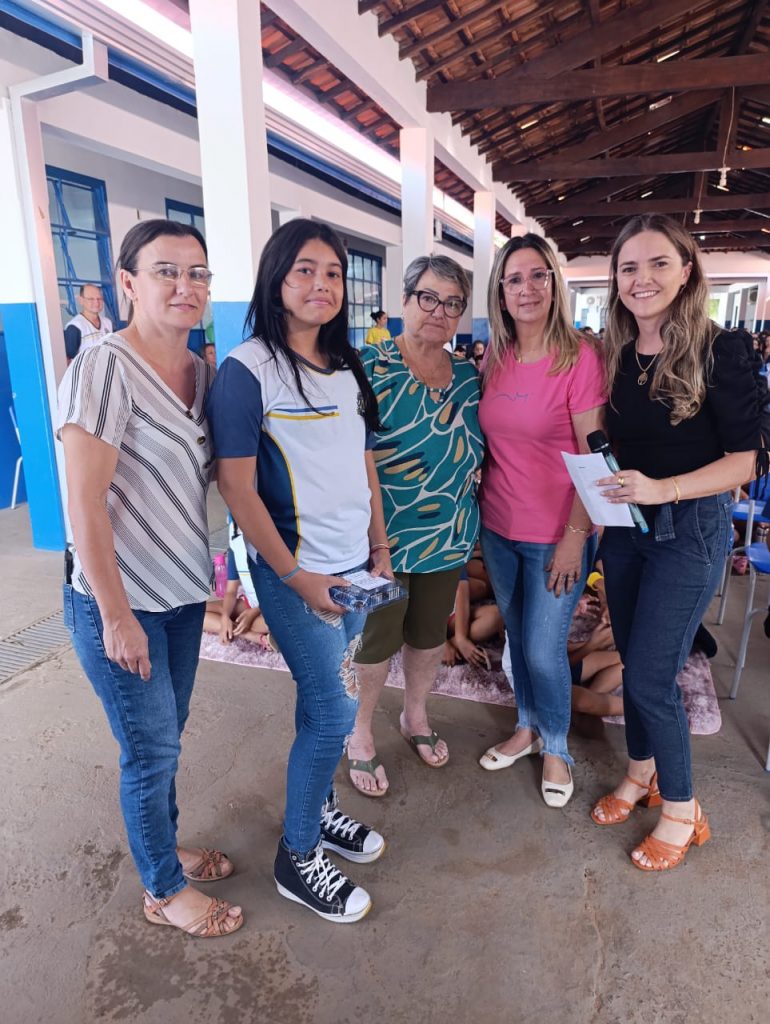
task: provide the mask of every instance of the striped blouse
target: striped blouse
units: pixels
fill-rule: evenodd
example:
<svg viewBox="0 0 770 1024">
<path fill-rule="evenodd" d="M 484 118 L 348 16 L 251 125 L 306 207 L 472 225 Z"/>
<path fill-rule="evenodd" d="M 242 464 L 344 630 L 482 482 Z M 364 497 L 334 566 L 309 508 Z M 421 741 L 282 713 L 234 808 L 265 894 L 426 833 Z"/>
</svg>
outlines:
<svg viewBox="0 0 770 1024">
<path fill-rule="evenodd" d="M 116 559 L 131 609 L 147 611 L 162 611 L 206 600 L 210 595 L 212 564 L 209 554 L 206 497 L 214 454 L 206 416 L 207 395 L 214 370 L 193 354 L 196 376 L 195 399 L 189 409 L 119 334 L 111 334 L 99 345 L 80 352 L 68 369 L 60 384 L 58 438 L 63 425 L 74 424 L 119 450 L 117 466 L 107 494 L 107 508 L 113 530 Z M 93 596 L 76 551 L 72 583 L 76 591 Z"/>
</svg>

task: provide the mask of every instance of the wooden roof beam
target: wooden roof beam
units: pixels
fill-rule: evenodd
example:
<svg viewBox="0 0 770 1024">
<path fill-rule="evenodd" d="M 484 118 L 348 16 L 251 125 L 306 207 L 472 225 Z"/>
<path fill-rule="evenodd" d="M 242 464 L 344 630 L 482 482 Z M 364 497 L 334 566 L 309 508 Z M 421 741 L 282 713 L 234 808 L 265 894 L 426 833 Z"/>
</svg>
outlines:
<svg viewBox="0 0 770 1024">
<path fill-rule="evenodd" d="M 517 72 L 490 80 L 458 81 L 429 86 L 427 92 L 427 109 L 430 113 L 460 110 L 479 110 L 496 107 L 511 108 L 528 103 L 569 102 L 601 96 L 622 96 L 641 93 L 657 94 L 709 88 L 729 88 L 738 83 L 742 85 L 770 85 L 770 62 L 766 54 L 746 56 L 705 58 L 660 64 L 656 62 L 573 71 L 570 75 L 553 78 Z"/>
<path fill-rule="evenodd" d="M 527 181 L 585 179 L 604 177 L 675 174 L 703 170 L 719 170 L 724 160 L 731 170 L 759 168 L 770 168 L 770 148 L 745 151 L 735 150 L 726 153 L 714 151 L 710 152 L 671 153 L 656 155 L 636 155 L 627 157 L 598 160 L 571 161 L 558 156 L 542 160 L 517 163 L 506 162 L 493 165 L 493 180 L 509 183 Z"/>
<path fill-rule="evenodd" d="M 743 220 L 734 220 L 686 225 L 686 230 L 690 231 L 693 235 L 748 234 L 762 233 L 763 227 L 770 233 L 770 219 L 757 218 Z M 586 222 L 579 231 L 573 227 L 568 228 L 552 229 L 549 233 L 559 244 L 563 242 L 568 246 L 588 234 L 594 239 L 607 238 L 614 239 L 618 231 L 607 224 L 597 228 Z M 768 234 L 768 243 L 770 243 L 770 234 Z"/>
<path fill-rule="evenodd" d="M 399 54 L 400 59 L 405 59 L 442 41 L 456 34 L 464 28 L 492 14 L 504 6 L 507 0 L 495 0 L 487 3 L 481 8 L 477 8 L 469 14 L 462 16 L 430 34 L 400 49 Z M 475 49 L 478 45 L 477 41 L 471 44 Z M 433 2 L 429 7 L 436 8 L 437 4 Z M 500 33 L 499 29 L 495 38 L 499 38 Z"/>
<path fill-rule="evenodd" d="M 378 34 L 380 37 L 393 32 L 404 25 L 408 25 L 423 14 L 428 13 L 435 10 L 436 5 L 435 0 L 422 0 L 422 1 L 379 24 L 378 29 Z"/>
<path fill-rule="evenodd" d="M 534 218 L 553 218 L 622 217 L 645 213 L 675 213 L 694 212 L 697 205 L 702 211 L 737 210 L 770 210 L 770 192 L 749 194 L 728 194 L 702 197 L 699 204 L 691 197 L 650 200 L 636 200 L 601 203 L 582 200 L 579 196 L 570 202 L 535 204 L 526 208 L 527 215 Z"/>
</svg>

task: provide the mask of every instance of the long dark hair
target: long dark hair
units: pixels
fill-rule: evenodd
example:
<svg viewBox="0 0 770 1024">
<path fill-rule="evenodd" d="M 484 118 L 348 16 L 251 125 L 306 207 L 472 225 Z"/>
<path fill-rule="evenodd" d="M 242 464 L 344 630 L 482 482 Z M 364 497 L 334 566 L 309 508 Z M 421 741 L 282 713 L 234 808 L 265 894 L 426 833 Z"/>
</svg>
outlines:
<svg viewBox="0 0 770 1024">
<path fill-rule="evenodd" d="M 303 383 L 303 375 L 307 372 L 300 359 L 288 344 L 287 315 L 281 297 L 281 288 L 302 247 L 309 241 L 318 239 L 333 250 L 342 268 L 343 279 L 346 283 L 348 260 L 342 241 L 333 229 L 322 223 L 298 217 L 278 228 L 269 239 L 261 255 L 254 291 L 245 317 L 245 329 L 250 337 L 262 339 L 277 364 L 281 356 L 290 366 L 300 395 L 310 408 L 315 408 L 307 397 Z M 382 430 L 376 398 L 359 357 L 348 338 L 348 300 L 345 286 L 340 310 L 330 322 L 319 327 L 318 348 L 329 360 L 330 369 L 351 370 L 359 387 L 363 406 L 362 413 L 368 430 Z"/>
<path fill-rule="evenodd" d="M 137 271 L 137 264 L 140 251 L 160 236 L 180 237 L 192 237 L 199 243 L 208 261 L 208 254 L 206 242 L 202 234 L 194 226 L 171 220 L 157 218 L 138 223 L 129 230 L 123 239 L 116 265 L 116 271 L 123 270 L 135 275 Z M 127 323 L 131 323 L 133 316 L 133 303 L 127 299 L 128 309 Z"/>
</svg>

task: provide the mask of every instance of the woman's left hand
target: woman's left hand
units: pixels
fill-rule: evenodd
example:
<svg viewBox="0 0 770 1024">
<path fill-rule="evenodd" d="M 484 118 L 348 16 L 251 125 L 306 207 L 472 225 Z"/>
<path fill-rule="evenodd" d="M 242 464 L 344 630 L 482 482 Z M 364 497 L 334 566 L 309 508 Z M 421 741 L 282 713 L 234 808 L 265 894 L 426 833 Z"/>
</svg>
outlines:
<svg viewBox="0 0 770 1024">
<path fill-rule="evenodd" d="M 369 571 L 371 575 L 375 576 L 384 577 L 393 580 L 394 576 L 391 561 L 390 551 L 385 548 L 379 548 L 370 554 Z"/>
<path fill-rule="evenodd" d="M 565 534 L 557 544 L 552 559 L 546 567 L 548 575 L 546 584 L 547 590 L 552 591 L 555 597 L 560 597 L 562 593 L 570 593 L 580 576 L 582 570 L 583 554 L 583 546 L 587 535 L 569 532 Z"/>
<path fill-rule="evenodd" d="M 635 503 L 641 505 L 658 505 L 674 500 L 674 488 L 670 478 L 659 480 L 654 480 L 635 470 L 621 470 L 611 476 L 596 481 L 596 486 L 611 488 L 602 492 L 602 496 L 606 498 L 612 503 Z"/>
</svg>

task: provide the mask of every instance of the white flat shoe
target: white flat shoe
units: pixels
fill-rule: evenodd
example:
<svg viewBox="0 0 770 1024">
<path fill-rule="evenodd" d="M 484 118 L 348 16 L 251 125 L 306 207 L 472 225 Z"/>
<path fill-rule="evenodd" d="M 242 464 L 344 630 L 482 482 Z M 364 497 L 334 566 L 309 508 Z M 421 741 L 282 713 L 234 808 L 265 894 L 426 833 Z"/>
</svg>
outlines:
<svg viewBox="0 0 770 1024">
<path fill-rule="evenodd" d="M 529 755 L 540 753 L 543 747 L 543 743 L 542 739 L 538 737 L 528 746 L 519 752 L 510 756 L 502 753 L 494 746 L 489 748 L 482 756 L 479 761 L 480 766 L 486 770 L 491 771 L 497 771 L 511 766 L 518 760 Z"/>
<path fill-rule="evenodd" d="M 568 765 L 570 776 L 569 782 L 565 784 L 548 781 L 543 777 L 541 784 L 541 790 L 544 801 L 549 807 L 556 808 L 561 808 L 565 806 L 573 795 L 574 789 L 574 783 L 571 772 L 570 766 Z"/>
</svg>

